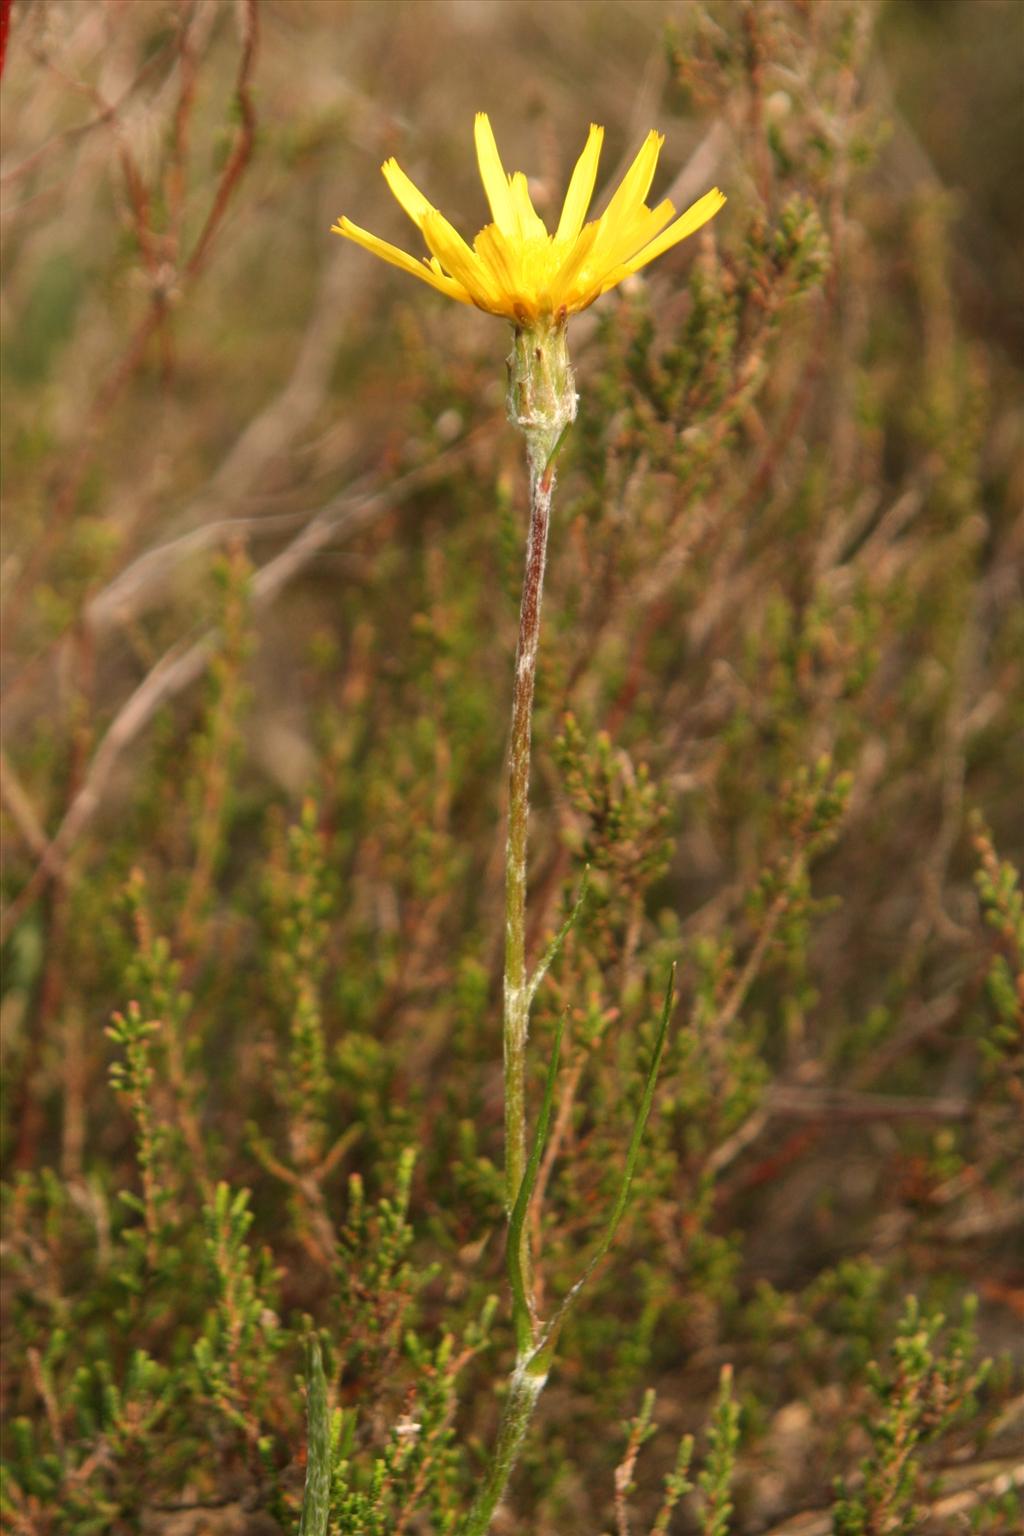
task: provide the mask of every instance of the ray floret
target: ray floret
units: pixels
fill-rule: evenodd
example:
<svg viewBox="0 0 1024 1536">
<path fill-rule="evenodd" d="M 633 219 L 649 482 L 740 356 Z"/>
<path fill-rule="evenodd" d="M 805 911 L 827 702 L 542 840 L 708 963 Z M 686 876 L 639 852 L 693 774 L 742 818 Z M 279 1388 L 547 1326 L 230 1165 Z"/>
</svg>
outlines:
<svg viewBox="0 0 1024 1536">
<path fill-rule="evenodd" d="M 715 215 L 727 199 L 716 187 L 679 215 L 669 199 L 652 208 L 646 202 L 664 140 L 657 132 L 650 132 L 601 216 L 588 222 L 586 217 L 595 187 L 604 129 L 592 123 L 584 148 L 573 170 L 556 230 L 552 235 L 534 208 L 525 174 L 505 172 L 488 115 L 476 114 L 474 137 L 480 175 L 493 219 L 469 245 L 391 157 L 381 168 L 392 194 L 420 232 L 430 254 L 419 258 L 377 237 L 342 216 L 331 228 L 379 257 L 426 282 L 449 297 L 527 327 L 567 318 L 692 234 Z"/>
</svg>

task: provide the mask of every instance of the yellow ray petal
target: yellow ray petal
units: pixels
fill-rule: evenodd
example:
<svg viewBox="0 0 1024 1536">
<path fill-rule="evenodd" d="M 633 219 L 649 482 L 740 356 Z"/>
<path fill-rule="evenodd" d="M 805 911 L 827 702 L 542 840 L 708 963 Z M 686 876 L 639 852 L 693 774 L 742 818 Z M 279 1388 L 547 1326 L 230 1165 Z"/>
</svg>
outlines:
<svg viewBox="0 0 1024 1536">
<path fill-rule="evenodd" d="M 610 225 L 605 215 L 599 222 L 600 229 L 592 260 L 592 266 L 610 271 L 628 260 L 657 236 L 674 216 L 676 209 L 669 199 L 665 199 L 653 210 L 642 204 L 634 214 L 617 225 Z"/>
<path fill-rule="evenodd" d="M 632 274 L 704 225 L 719 211 L 727 200 L 718 188 L 714 188 L 697 201 L 659 235 L 626 261 L 612 276 L 609 286 Z"/>
<path fill-rule="evenodd" d="M 414 276 L 418 277 L 453 299 L 470 305 L 473 301 L 471 295 L 460 282 L 354 224 L 346 217 L 341 217 L 332 228 L 333 232 L 351 240 L 387 262 Z"/>
<path fill-rule="evenodd" d="M 632 215 L 643 203 L 651 185 L 664 137 L 652 129 L 601 217 L 611 226 Z"/>
<path fill-rule="evenodd" d="M 494 221 L 505 235 L 514 235 L 516 231 L 516 220 L 508 180 L 501 162 L 493 131 L 487 113 L 476 113 L 474 132 L 480 174 Z"/>
<path fill-rule="evenodd" d="M 558 270 L 552 283 L 552 296 L 556 310 L 564 304 L 569 311 L 580 306 L 573 303 L 578 278 L 583 268 L 590 265 L 590 258 L 599 230 L 599 223 L 594 221 L 585 226 L 576 239 L 569 253 Z"/>
<path fill-rule="evenodd" d="M 525 174 L 517 171 L 511 178 L 510 193 L 519 233 L 524 239 L 537 238 L 547 238 L 547 228 L 533 207 Z"/>
<path fill-rule="evenodd" d="M 485 227 L 475 238 L 474 249 L 480 260 L 494 277 L 496 285 L 511 293 L 516 289 L 518 278 L 509 244 L 494 224 Z"/>
<path fill-rule="evenodd" d="M 429 248 L 444 268 L 469 294 L 471 302 L 484 309 L 494 310 L 496 297 L 486 271 L 475 251 L 471 249 L 445 217 L 435 209 L 424 217 L 423 233 Z"/>
<path fill-rule="evenodd" d="M 571 177 L 555 238 L 559 241 L 575 241 L 580 234 L 593 193 L 604 134 L 604 128 L 591 123 L 586 145 L 576 164 Z"/>
<path fill-rule="evenodd" d="M 433 206 L 400 167 L 393 157 L 382 164 L 381 169 L 391 191 L 403 209 L 420 230 L 426 215 L 433 210 Z"/>
<path fill-rule="evenodd" d="M 476 237 L 474 247 L 482 266 L 486 269 L 493 293 L 492 312 L 506 315 L 513 320 L 521 319 L 523 314 L 532 312 L 532 307 L 520 302 L 522 285 L 518 265 L 515 259 L 515 248 L 494 224 L 485 227 Z"/>
</svg>

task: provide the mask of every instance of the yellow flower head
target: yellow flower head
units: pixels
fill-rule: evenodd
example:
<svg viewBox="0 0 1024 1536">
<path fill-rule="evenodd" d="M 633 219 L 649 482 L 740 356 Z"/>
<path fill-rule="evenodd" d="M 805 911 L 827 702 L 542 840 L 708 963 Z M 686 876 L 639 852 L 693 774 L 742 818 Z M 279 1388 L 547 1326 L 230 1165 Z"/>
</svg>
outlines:
<svg viewBox="0 0 1024 1536">
<path fill-rule="evenodd" d="M 421 193 L 392 158 L 381 169 L 394 196 L 422 234 L 431 256 L 419 260 L 341 217 L 332 229 L 454 299 L 529 327 L 543 320 L 562 321 L 697 230 L 717 213 L 727 199 L 715 187 L 679 216 L 668 199 L 651 208 L 645 203 L 664 138 L 652 130 L 600 218 L 585 222 L 596 178 L 604 129 L 591 124 L 587 143 L 573 171 L 556 231 L 551 235 L 532 205 L 524 173 L 505 174 L 487 114 L 476 114 L 475 143 L 481 176 L 493 218 L 469 246 L 441 213 Z"/>
</svg>

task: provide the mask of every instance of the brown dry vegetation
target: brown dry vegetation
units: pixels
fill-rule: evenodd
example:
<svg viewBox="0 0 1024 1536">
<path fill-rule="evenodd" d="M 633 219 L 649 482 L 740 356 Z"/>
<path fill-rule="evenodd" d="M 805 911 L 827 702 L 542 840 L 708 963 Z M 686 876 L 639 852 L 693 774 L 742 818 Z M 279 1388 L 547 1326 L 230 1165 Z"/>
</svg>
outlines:
<svg viewBox="0 0 1024 1536">
<path fill-rule="evenodd" d="M 15 0 L 3 80 L 3 607 L 4 1523 L 25 1536 L 296 1530 L 307 1455 L 302 1343 L 318 1329 L 340 1422 L 332 1532 L 454 1532 L 485 1466 L 511 1349 L 502 1262 L 500 1009 L 503 771 L 525 501 L 520 442 L 504 419 L 503 324 L 445 301 L 327 233 L 339 212 L 401 244 L 410 233 L 377 168 L 392 153 L 467 234 L 486 217 L 470 142 L 474 111 L 489 110 L 508 164 L 529 169 L 538 209 L 550 216 L 591 119 L 606 125 L 605 187 L 653 124 L 667 134 L 657 189 L 683 203 L 717 181 L 730 200 L 715 224 L 572 324 L 581 413 L 560 461 L 535 724 L 530 940 L 540 952 L 590 864 L 593 892 L 538 998 L 532 1040 L 534 1106 L 557 1018 L 567 1038 L 533 1220 L 541 1308 L 571 1285 L 613 1200 L 670 964 L 680 965 L 670 1041 L 622 1240 L 572 1318 L 496 1532 L 889 1533 L 1020 1529 L 1024 945 L 1019 886 L 1024 669 L 1021 214 L 1023 8 L 1012 0 L 649 0 Z M 663 1506 L 665 1476 L 690 1433 L 695 1487 Z M 652 1388 L 654 1436 L 634 1419 Z"/>
</svg>

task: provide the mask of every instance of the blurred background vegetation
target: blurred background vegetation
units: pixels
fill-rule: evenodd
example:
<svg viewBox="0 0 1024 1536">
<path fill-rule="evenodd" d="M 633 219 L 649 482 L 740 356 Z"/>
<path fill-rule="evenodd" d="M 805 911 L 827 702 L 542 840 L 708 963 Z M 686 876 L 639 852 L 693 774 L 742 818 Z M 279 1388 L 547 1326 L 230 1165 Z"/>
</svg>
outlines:
<svg viewBox="0 0 1024 1536">
<path fill-rule="evenodd" d="M 654 124 L 667 135 L 657 193 L 684 202 L 717 181 L 730 200 L 714 225 L 573 323 L 581 414 L 560 462 L 536 719 L 531 908 L 535 949 L 557 925 L 588 861 L 596 890 L 537 1002 L 535 1088 L 558 1014 L 569 1036 L 537 1225 L 546 1305 L 576 1273 L 614 1189 L 670 962 L 680 961 L 679 1003 L 627 1230 L 571 1325 L 498 1530 L 514 1533 L 1014 1531 L 1020 1529 L 1024 923 L 1020 906 L 1024 531 L 1022 7 L 1017 0 L 558 0 L 15 0 L 3 78 L 3 786 L 4 1522 L 16 1533 L 293 1531 L 305 1476 L 304 1336 L 319 1329 L 342 1426 L 331 1529 L 352 1533 L 453 1531 L 491 1445 L 511 1343 L 502 1295 L 500 989 L 503 767 L 526 499 L 519 441 L 503 417 L 505 331 L 329 236 L 338 213 L 402 244 L 410 234 L 377 169 L 391 153 L 468 235 L 485 222 L 470 133 L 482 108 L 549 221 L 591 119 L 607 126 L 603 186 Z M 664 1484 L 685 1434 L 695 1435 L 690 1491 Z"/>
</svg>

